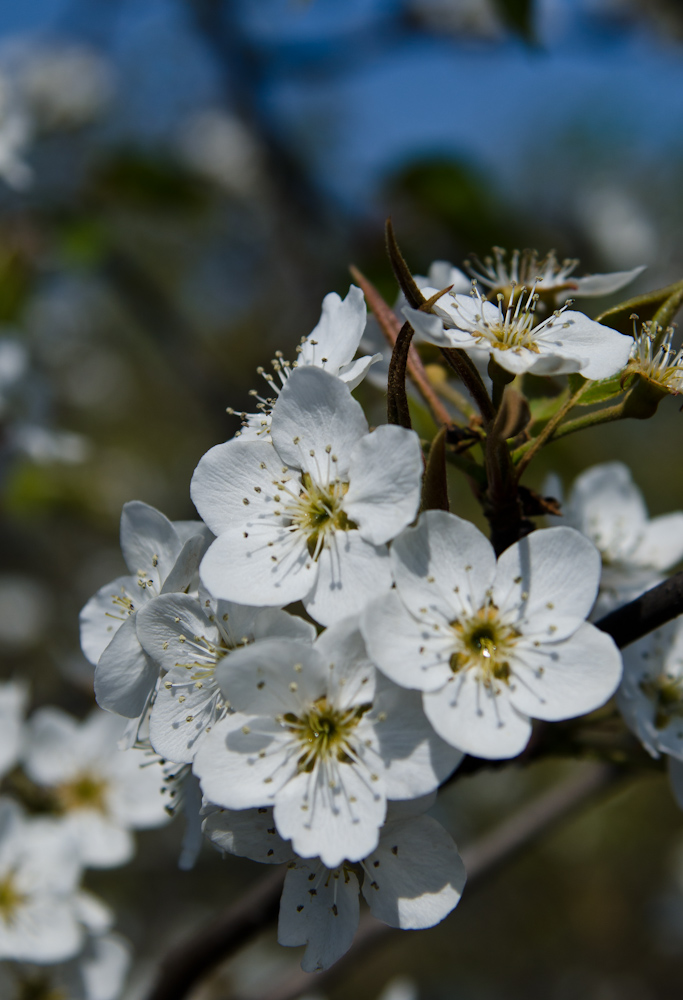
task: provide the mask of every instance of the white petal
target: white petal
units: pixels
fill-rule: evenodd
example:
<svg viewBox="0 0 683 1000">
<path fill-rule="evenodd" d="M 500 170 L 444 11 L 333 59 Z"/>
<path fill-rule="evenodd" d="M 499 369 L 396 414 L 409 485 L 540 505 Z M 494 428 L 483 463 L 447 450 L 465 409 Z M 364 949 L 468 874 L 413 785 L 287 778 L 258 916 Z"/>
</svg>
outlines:
<svg viewBox="0 0 683 1000">
<path fill-rule="evenodd" d="M 193 762 L 193 771 L 199 777 L 204 795 L 213 803 L 234 809 L 241 809 L 273 805 L 274 793 L 296 772 L 296 759 L 287 760 L 286 749 L 289 742 L 272 719 L 269 724 L 263 719 L 256 720 L 236 714 L 228 717 L 217 723 L 202 744 Z M 248 723 L 255 725 L 253 731 Z"/>
<path fill-rule="evenodd" d="M 155 686 L 159 671 L 157 666 L 146 653 L 141 646 L 137 636 L 135 617 L 130 617 L 119 629 L 101 656 L 95 671 L 95 693 L 99 705 L 107 710 L 129 718 L 135 718 L 141 714 Z"/>
<path fill-rule="evenodd" d="M 347 476 L 351 453 L 356 444 L 369 430 L 361 405 L 351 396 L 349 389 L 344 382 L 318 368 L 303 367 L 296 369 L 287 380 L 273 409 L 271 431 L 273 442 L 284 464 L 308 472 L 317 484 L 324 486 L 337 476 Z"/>
<path fill-rule="evenodd" d="M 143 604 L 147 595 L 139 586 L 136 577 L 122 576 L 101 587 L 81 610 L 79 618 L 81 647 L 86 658 L 95 666 L 104 650 L 111 641 L 115 633 L 129 617 L 129 606 L 135 611 L 140 599 L 144 593 Z M 122 602 L 127 602 L 126 607 Z"/>
<path fill-rule="evenodd" d="M 79 809 L 68 813 L 64 821 L 68 829 L 77 839 L 81 860 L 86 867 L 102 868 L 118 867 L 132 860 L 135 848 L 134 841 L 129 831 L 123 828 L 101 813 L 91 809 Z"/>
<path fill-rule="evenodd" d="M 73 778 L 82 768 L 84 763 L 79 752 L 78 741 L 79 726 L 77 720 L 65 712 L 55 707 L 48 706 L 35 712 L 29 723 L 24 765 L 31 779 L 41 785 L 54 785 Z"/>
<path fill-rule="evenodd" d="M 328 669 L 327 698 L 342 710 L 355 706 L 371 704 L 375 696 L 376 672 L 371 662 L 359 628 L 357 615 L 342 621 L 326 629 L 315 642 L 315 649 L 323 658 Z"/>
<path fill-rule="evenodd" d="M 558 640 L 571 635 L 588 615 L 597 594 L 601 568 L 600 556 L 594 545 L 583 535 L 571 528 L 560 527 L 537 530 L 505 550 L 499 559 L 492 599 L 502 615 L 508 615 L 525 637 L 543 640 Z"/>
<path fill-rule="evenodd" d="M 318 764 L 311 773 L 304 771 L 296 774 L 278 792 L 275 799 L 274 818 L 278 830 L 283 839 L 291 839 L 293 848 L 300 857 L 319 857 L 328 868 L 335 868 L 344 860 L 357 861 L 368 855 L 377 845 L 380 827 L 386 815 L 386 801 L 382 776 L 362 765 L 336 762 L 332 770 Z"/>
<path fill-rule="evenodd" d="M 403 314 L 415 331 L 425 341 L 441 347 L 467 349 L 478 345 L 479 340 L 466 331 L 448 329 L 444 329 L 444 320 L 447 316 L 448 327 L 452 325 L 450 314 L 446 314 L 440 310 L 437 315 L 428 313 L 407 306 L 402 309 Z M 432 290 L 428 288 L 423 290 L 424 294 L 428 295 Z"/>
<path fill-rule="evenodd" d="M 71 903 L 53 896 L 38 896 L 29 900 L 23 905 L 15 923 L 0 923 L 0 958 L 41 963 L 62 962 L 74 956 L 82 946 L 83 932 L 76 920 Z"/>
<path fill-rule="evenodd" d="M 313 642 L 316 638 L 317 633 L 315 628 L 312 624 L 297 616 L 280 609 L 268 608 L 264 609 L 252 609 L 258 612 L 254 620 L 253 631 L 254 640 L 273 637 L 290 638 L 302 642 Z M 242 636 L 249 633 L 242 631 Z"/>
<path fill-rule="evenodd" d="M 579 356 L 588 360 L 581 369 L 581 374 L 588 379 L 603 379 L 615 374 L 626 366 L 633 343 L 633 338 L 619 333 L 611 328 L 591 320 L 582 313 L 567 310 L 552 318 L 543 328 L 543 338 L 555 345 L 562 356 L 568 355 L 572 357 Z"/>
<path fill-rule="evenodd" d="M 293 640 L 272 638 L 262 640 L 232 652 L 228 658 L 221 661 L 216 670 L 216 679 L 232 708 L 247 715 L 275 717 L 290 711 L 297 714 L 314 701 L 326 694 L 329 674 L 328 666 L 321 655 L 314 647 Z"/>
<path fill-rule="evenodd" d="M 28 686 L 22 682 L 10 681 L 0 685 L 0 777 L 7 773 L 17 761 L 21 752 L 24 735 L 24 717 L 28 701 Z"/>
<path fill-rule="evenodd" d="M 495 687 L 486 685 L 479 680 L 475 670 L 469 670 L 453 676 L 441 691 L 422 694 L 425 713 L 439 735 L 445 740 L 465 753 L 488 759 L 500 759 L 514 757 L 525 748 L 531 733 L 531 724 L 529 719 L 515 710 L 510 701 L 506 684 L 494 681 Z"/>
<path fill-rule="evenodd" d="M 173 668 L 166 676 L 160 685 L 150 716 L 150 741 L 156 752 L 166 759 L 178 763 L 192 763 L 200 745 L 218 716 L 225 713 L 216 711 L 216 700 L 222 701 L 217 685 L 210 676 L 194 683 L 183 668 Z"/>
<path fill-rule="evenodd" d="M 299 533 L 294 535 L 285 530 L 270 526 L 254 524 L 246 531 L 241 528 L 225 530 L 210 547 L 201 564 L 200 573 L 204 586 L 219 599 L 256 605 L 282 606 L 304 598 L 314 585 L 318 574 L 318 564 L 310 557 L 305 537 Z"/>
<path fill-rule="evenodd" d="M 121 996 L 132 955 L 132 947 L 126 939 L 117 934 L 109 934 L 92 939 L 86 952 L 79 963 L 85 989 L 87 1000 L 117 1000 Z"/>
<path fill-rule="evenodd" d="M 512 673 L 509 682 L 511 704 L 520 712 L 535 718 L 551 721 L 570 718 L 590 712 L 604 704 L 615 692 L 621 679 L 622 669 L 621 655 L 611 637 L 586 622 L 568 639 L 555 643 L 542 643 L 537 646 L 529 642 L 519 642 L 510 659 Z"/>
<path fill-rule="evenodd" d="M 165 825 L 170 818 L 164 807 L 165 801 L 161 790 L 164 777 L 160 762 L 154 760 L 150 761 L 149 754 L 135 747 L 125 750 L 119 749 L 115 750 L 111 762 L 112 787 L 110 792 L 111 812 L 121 825 L 135 829 L 150 829 Z"/>
<path fill-rule="evenodd" d="M 641 536 L 636 547 L 628 556 L 628 561 L 639 566 L 651 567 L 657 570 L 668 570 L 679 562 L 683 557 L 683 513 L 678 512 L 658 517 L 651 520 L 644 525 Z"/>
<path fill-rule="evenodd" d="M 380 676 L 373 708 L 367 720 L 374 723 L 379 742 L 379 753 L 385 763 L 386 792 L 389 799 L 411 799 L 433 791 L 452 773 L 462 760 L 463 754 L 437 736 L 424 713 L 419 692 L 403 690 Z"/>
<path fill-rule="evenodd" d="M 382 353 L 375 353 L 374 355 L 362 357 L 345 366 L 337 373 L 337 377 L 341 379 L 348 387 L 351 390 L 355 389 L 364 379 L 372 365 L 382 361 L 383 357 Z"/>
<path fill-rule="evenodd" d="M 120 537 L 122 552 L 130 573 L 134 575 L 141 571 L 154 581 L 157 592 L 163 582 L 171 571 L 182 546 L 174 527 L 164 515 L 154 508 L 138 500 L 124 504 L 121 518 Z"/>
<path fill-rule="evenodd" d="M 355 875 L 352 871 L 328 872 L 321 864 L 300 862 L 287 872 L 280 907 L 278 930 L 278 943 L 287 946 L 308 945 L 301 964 L 305 972 L 321 971 L 328 968 L 341 958 L 351 946 L 359 921 L 359 886 Z"/>
<path fill-rule="evenodd" d="M 449 662 L 453 651 L 452 641 L 442 636 L 441 628 L 447 628 L 447 620 L 440 616 L 440 631 L 436 632 L 433 626 L 438 623 L 434 614 L 434 622 L 416 620 L 408 611 L 396 592 L 392 591 L 371 603 L 361 619 L 361 626 L 372 660 L 385 675 L 402 687 L 425 691 L 440 690 L 452 675 Z"/>
<path fill-rule="evenodd" d="M 576 287 L 571 290 L 572 295 L 583 297 L 608 295 L 620 289 L 630 283 L 645 269 L 647 265 L 642 265 L 626 271 L 619 271 L 603 274 L 593 274 L 578 278 L 570 277 L 567 282 Z"/>
<path fill-rule="evenodd" d="M 194 535 L 184 543 L 172 569 L 166 578 L 161 589 L 161 593 L 185 592 L 194 584 L 194 590 L 197 585 L 196 581 L 200 562 L 213 536 L 209 534 L 207 528 L 207 533 Z"/>
<path fill-rule="evenodd" d="M 309 594 L 302 599 L 307 612 L 322 625 L 329 625 L 351 615 L 359 613 L 373 597 L 390 590 L 392 584 L 391 567 L 388 549 L 384 546 L 376 546 L 364 540 L 357 530 L 343 531 L 339 530 L 329 535 L 317 561 L 318 574 Z"/>
<path fill-rule="evenodd" d="M 351 362 L 358 348 L 367 320 L 367 311 L 362 290 L 356 286 L 351 285 L 344 301 L 335 293 L 329 293 L 323 300 L 320 320 L 309 336 L 302 342 L 298 361 L 299 365 L 312 365 L 323 369 L 336 376 L 340 369 Z"/>
<path fill-rule="evenodd" d="M 363 882 L 362 890 L 374 916 L 393 927 L 408 929 L 419 929 L 433 926 L 444 918 L 459 902 L 466 880 L 465 868 L 451 837 L 435 819 L 425 816 L 387 824 L 384 829 L 377 849 L 365 860 L 366 875 Z"/>
<path fill-rule="evenodd" d="M 244 526 L 242 530 L 249 530 L 250 523 L 266 517 L 271 520 L 275 504 L 273 497 L 277 490 L 273 483 L 282 479 L 282 463 L 271 443 L 260 441 L 244 441 L 238 438 L 213 447 L 201 459 L 192 477 L 191 496 L 196 508 L 211 530 L 217 535 L 228 529 Z"/>
<path fill-rule="evenodd" d="M 352 454 L 349 469 L 350 486 L 344 501 L 344 509 L 351 520 L 355 522 L 364 538 L 377 545 L 387 542 L 415 518 L 419 506 L 423 463 L 419 440 L 416 433 L 397 426 L 383 425 L 359 441 Z"/>
<path fill-rule="evenodd" d="M 220 633 L 217 625 L 208 620 L 197 598 L 182 594 L 166 594 L 151 600 L 139 613 L 136 619 L 138 639 L 147 653 L 166 672 L 179 665 L 183 666 L 198 657 L 203 662 L 216 659 L 208 654 L 207 644 L 220 645 Z"/>
<path fill-rule="evenodd" d="M 636 547 L 647 520 L 647 512 L 642 495 L 633 482 L 628 467 L 618 461 L 591 467 L 579 476 L 573 484 L 569 502 L 565 508 L 565 515 L 571 524 L 591 539 L 603 555 L 611 562 L 622 559 Z"/>
<path fill-rule="evenodd" d="M 493 580 L 496 562 L 493 548 L 483 534 L 471 523 L 444 511 L 427 511 L 421 515 L 417 527 L 407 529 L 393 541 L 391 552 L 392 564 L 397 587 L 403 601 L 412 613 L 422 618 L 434 612 L 447 620 L 463 615 L 472 615 L 485 603 L 486 593 Z"/>
<path fill-rule="evenodd" d="M 259 809 L 227 810 L 210 805 L 203 809 L 205 817 L 202 826 L 203 833 L 215 847 L 222 851 L 241 857 L 246 857 L 258 862 L 277 864 L 291 861 L 296 857 L 289 844 L 280 837 L 275 827 L 272 808 L 263 807 Z"/>
</svg>

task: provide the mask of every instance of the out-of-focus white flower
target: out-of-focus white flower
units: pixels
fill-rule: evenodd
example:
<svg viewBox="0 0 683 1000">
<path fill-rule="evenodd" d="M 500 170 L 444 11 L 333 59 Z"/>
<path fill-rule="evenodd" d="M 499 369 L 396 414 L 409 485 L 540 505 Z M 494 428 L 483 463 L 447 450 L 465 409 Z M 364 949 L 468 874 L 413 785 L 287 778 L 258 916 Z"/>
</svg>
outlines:
<svg viewBox="0 0 683 1000">
<path fill-rule="evenodd" d="M 431 791 L 456 767 L 462 757 L 431 732 L 418 698 L 376 676 L 353 618 L 325 631 L 312 647 L 290 640 L 264 640 L 232 653 L 228 661 L 217 668 L 219 682 L 234 711 L 215 726 L 204 741 L 193 763 L 207 800 L 233 810 L 274 806 L 275 825 L 283 839 L 291 839 L 295 851 L 302 857 L 318 857 L 331 868 L 345 860 L 356 861 L 368 855 L 377 845 L 378 831 L 384 821 L 387 799 L 411 799 Z"/>
<path fill-rule="evenodd" d="M 160 826 L 168 820 L 161 792 L 163 775 L 158 763 L 147 766 L 137 750 L 119 750 L 118 746 L 124 727 L 123 720 L 97 709 L 82 723 L 56 708 L 44 708 L 35 713 L 29 723 L 25 754 L 25 770 L 32 780 L 49 790 L 61 815 L 61 821 L 77 845 L 82 864 L 91 867 L 113 867 L 126 863 L 134 854 L 134 842 L 130 830 Z"/>
<path fill-rule="evenodd" d="M 513 757 L 525 748 L 531 732 L 531 717 L 551 721 L 579 716 L 602 705 L 614 692 L 621 677 L 621 657 L 612 639 L 585 621 L 596 596 L 601 562 L 596 548 L 573 529 L 538 530 L 507 549 L 497 561 L 490 542 L 472 524 L 444 511 L 427 511 L 414 528 L 406 529 L 393 543 L 390 556 L 397 589 L 373 602 L 362 617 L 362 629 L 373 662 L 396 683 L 422 691 L 425 713 L 440 736 L 464 752 L 486 758 Z"/>
<path fill-rule="evenodd" d="M 18 761 L 23 747 L 24 727 L 25 714 L 28 700 L 28 688 L 26 684 L 14 681 L 10 681 L 0 685 L 0 777 L 4 776 Z"/>
<path fill-rule="evenodd" d="M 45 819 L 26 819 L 16 803 L 8 799 L 0 799 L 0 957 L 39 963 L 61 962 L 72 957 L 82 948 L 83 932 L 76 890 L 81 871 L 81 861 L 71 833 L 58 821 Z"/>
<path fill-rule="evenodd" d="M 192 762 L 203 739 L 217 721 L 225 715 L 227 708 L 216 678 L 216 666 L 236 649 L 265 638 L 288 638 L 312 643 L 317 634 L 313 625 L 280 609 L 247 607 L 223 601 L 214 601 L 206 592 L 200 591 L 198 598 L 183 594 L 166 594 L 153 599 L 140 612 L 137 619 L 138 636 L 146 652 L 161 668 L 164 674 L 151 710 L 150 723 L 150 740 L 156 752 L 168 760 L 179 763 Z"/>
<path fill-rule="evenodd" d="M 40 45 L 29 49 L 20 62 L 17 87 L 29 112 L 41 128 L 52 129 L 79 127 L 92 121 L 100 115 L 114 94 L 114 83 L 112 70 L 108 61 L 95 50 L 80 44 L 69 43 L 60 45 Z"/>
<path fill-rule="evenodd" d="M 247 195 L 257 192 L 262 183 L 261 156 L 259 148 L 249 130 L 235 116 L 217 108 L 196 112 L 182 125 L 177 140 L 177 149 L 182 160 L 192 169 L 231 192 Z"/>
<path fill-rule="evenodd" d="M 39 580 L 17 573 L 2 573 L 0 577 L 0 648 L 7 650 L 20 651 L 31 649 L 39 645 L 51 623 L 52 605 L 52 597 L 48 588 Z"/>
<path fill-rule="evenodd" d="M 643 495 L 633 481 L 628 467 L 619 461 L 592 466 L 576 478 L 568 500 L 563 506 L 563 518 L 552 518 L 554 523 L 565 523 L 580 531 L 590 539 L 600 552 L 603 564 L 598 597 L 591 618 L 595 621 L 615 608 L 632 600 L 664 579 L 664 574 L 683 558 L 683 512 L 677 512 L 649 519 Z M 544 492 L 561 498 L 561 485 L 555 476 L 546 481 Z"/>
<path fill-rule="evenodd" d="M 10 396 L 13 390 L 27 372 L 29 364 L 28 354 L 24 345 L 14 338 L 4 337 L 0 339 L 0 420 L 4 419 L 10 408 Z"/>
<path fill-rule="evenodd" d="M 610 266 L 629 267 L 639 260 L 655 259 L 661 242 L 657 228 L 642 202 L 629 191 L 614 184 L 614 179 L 610 178 L 609 183 L 597 185 L 582 194 L 577 206 L 579 219 L 596 249 Z"/>
<path fill-rule="evenodd" d="M 320 320 L 309 336 L 303 339 L 297 349 L 298 357 L 294 366 L 283 359 L 279 351 L 272 363 L 275 376 L 263 369 L 259 369 L 274 396 L 263 398 L 253 389 L 250 394 L 258 400 L 258 414 L 241 414 L 243 426 L 238 433 L 244 439 L 270 440 L 270 432 L 272 409 L 288 377 L 296 367 L 314 366 L 338 377 L 352 390 L 364 379 L 370 367 L 383 356 L 379 353 L 353 360 L 365 330 L 367 314 L 363 293 L 360 288 L 352 285 L 344 301 L 335 293 L 329 293 L 324 299 Z"/>
<path fill-rule="evenodd" d="M 159 668 L 142 649 L 136 632 L 136 612 L 151 598 L 167 592 L 186 592 L 198 585 L 197 572 L 200 559 L 209 539 L 207 528 L 199 522 L 171 522 L 157 510 L 144 503 L 134 501 L 124 505 L 121 518 L 121 544 L 123 555 L 131 575 L 118 578 L 100 589 L 86 604 L 80 614 L 81 645 L 86 658 L 95 665 L 95 690 L 99 704 L 108 710 L 129 718 L 138 718 L 144 711 L 158 680 Z"/>
<path fill-rule="evenodd" d="M 485 300 L 476 285 L 468 296 L 448 291 L 433 305 L 431 314 L 406 306 L 403 311 L 407 319 L 426 341 L 442 347 L 486 350 L 499 366 L 516 375 L 528 371 L 540 375 L 580 372 L 587 379 L 601 379 L 615 374 L 626 366 L 633 342 L 631 338 L 596 322 L 581 313 L 562 308 L 538 323 L 535 313 L 538 297 L 535 287 L 518 289 L 518 294 L 508 300 L 501 292 L 497 303 Z M 426 299 L 436 295 L 441 289 L 427 287 L 422 290 Z"/>
<path fill-rule="evenodd" d="M 29 997 L 33 1000 L 117 1000 L 121 997 L 131 958 L 131 944 L 119 934 L 107 933 L 89 936 L 82 952 L 74 958 L 56 965 L 36 965 L 22 963 L 11 966 L 0 966 L 0 994 L 4 1000 L 24 1000 Z"/>
<path fill-rule="evenodd" d="M 32 137 L 32 128 L 30 120 L 18 99 L 15 88 L 6 75 L 0 75 L 0 177 L 11 187 L 17 190 L 23 190 L 30 186 L 34 172 L 24 159 Z"/>
<path fill-rule="evenodd" d="M 286 381 L 273 412 L 270 442 L 232 440 L 211 449 L 200 461 L 192 480 L 191 494 L 197 510 L 217 537 L 201 564 L 202 581 L 209 591 L 221 599 L 260 605 L 281 606 L 300 599 L 314 619 L 325 625 L 361 610 L 369 598 L 391 587 L 387 543 L 414 517 L 419 501 L 423 458 L 415 432 L 384 424 L 371 433 L 361 407 L 341 380 L 316 367 L 297 368 Z"/>
</svg>

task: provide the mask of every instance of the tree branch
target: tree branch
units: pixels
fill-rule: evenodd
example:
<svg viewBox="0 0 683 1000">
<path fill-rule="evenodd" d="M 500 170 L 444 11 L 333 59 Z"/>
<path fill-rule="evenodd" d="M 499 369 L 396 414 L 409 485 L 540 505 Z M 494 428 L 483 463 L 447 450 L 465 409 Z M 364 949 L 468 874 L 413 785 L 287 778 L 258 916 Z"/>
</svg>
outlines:
<svg viewBox="0 0 683 1000">
<path fill-rule="evenodd" d="M 619 648 L 624 648 L 659 627 L 683 613 L 683 571 L 680 571 L 662 583 L 646 592 L 628 604 L 608 614 L 596 623 L 597 627 L 612 636 Z"/>
</svg>

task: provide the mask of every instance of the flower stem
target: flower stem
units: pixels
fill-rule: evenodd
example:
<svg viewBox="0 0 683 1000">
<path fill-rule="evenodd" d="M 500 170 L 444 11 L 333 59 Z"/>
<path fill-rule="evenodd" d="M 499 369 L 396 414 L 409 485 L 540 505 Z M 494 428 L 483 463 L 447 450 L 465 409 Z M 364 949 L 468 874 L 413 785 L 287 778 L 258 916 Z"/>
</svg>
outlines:
<svg viewBox="0 0 683 1000">
<path fill-rule="evenodd" d="M 590 385 L 591 381 L 587 381 L 574 392 L 550 419 L 537 437 L 523 445 L 513 454 L 512 458 L 517 470 L 517 479 L 519 480 L 526 468 L 540 450 L 553 436 L 561 421 L 572 409 Z"/>
<path fill-rule="evenodd" d="M 586 414 L 573 420 L 567 422 L 557 429 L 553 436 L 554 441 L 569 434 L 591 427 L 621 419 L 625 416 L 624 407 L 624 402 L 612 406 L 599 411 Z"/>
</svg>

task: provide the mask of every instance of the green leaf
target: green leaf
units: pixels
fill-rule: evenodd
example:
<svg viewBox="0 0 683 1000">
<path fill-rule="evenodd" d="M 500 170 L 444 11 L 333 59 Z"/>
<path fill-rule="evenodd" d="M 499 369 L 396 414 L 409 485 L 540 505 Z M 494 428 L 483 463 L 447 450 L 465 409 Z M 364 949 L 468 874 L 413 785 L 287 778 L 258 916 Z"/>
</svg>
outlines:
<svg viewBox="0 0 683 1000">
<path fill-rule="evenodd" d="M 595 381 L 583 394 L 577 401 L 576 405 L 581 406 L 593 405 L 613 398 L 625 392 L 634 376 L 630 375 L 625 379 L 622 372 L 617 374 L 606 379 Z"/>
<path fill-rule="evenodd" d="M 624 334 L 633 336 L 633 324 L 632 315 L 636 314 L 642 322 L 653 319 L 657 314 L 665 316 L 668 312 L 666 304 L 669 300 L 671 309 L 675 302 L 674 315 L 680 305 L 680 298 L 683 282 L 677 282 L 663 288 L 628 299 L 610 308 L 596 317 L 596 321 L 615 329 Z M 671 319 L 665 319 L 666 324 Z"/>
</svg>

